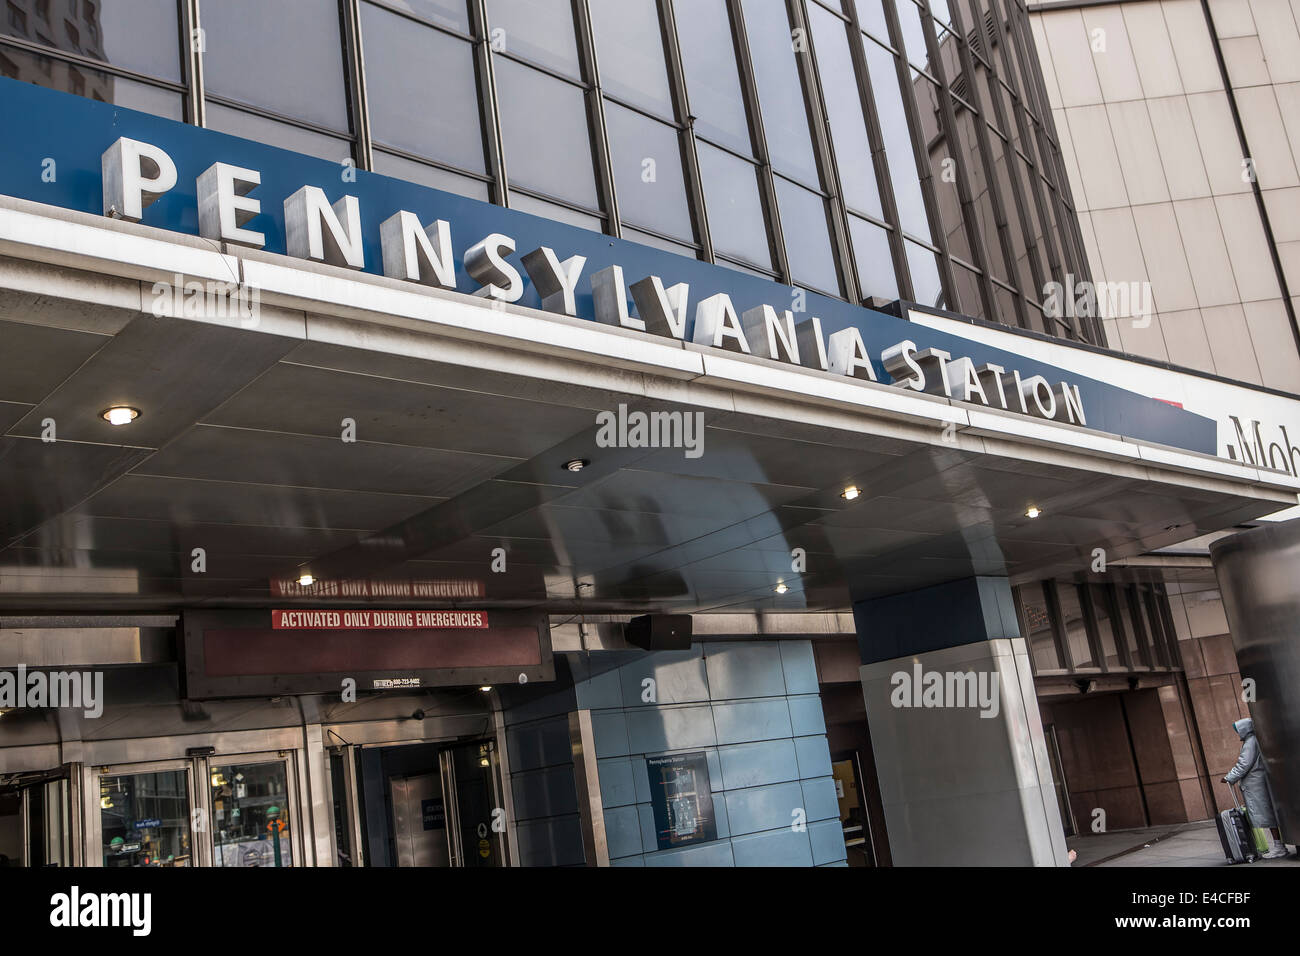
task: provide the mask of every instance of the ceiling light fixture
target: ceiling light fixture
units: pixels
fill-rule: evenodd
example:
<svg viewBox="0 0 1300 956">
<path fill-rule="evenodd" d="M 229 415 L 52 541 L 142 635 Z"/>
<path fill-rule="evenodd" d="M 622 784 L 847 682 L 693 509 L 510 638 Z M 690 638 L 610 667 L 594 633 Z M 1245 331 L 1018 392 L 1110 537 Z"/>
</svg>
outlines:
<svg viewBox="0 0 1300 956">
<path fill-rule="evenodd" d="M 851 501 L 857 498 L 861 494 L 860 489 L 853 485 L 848 485 L 840 494 L 840 496 L 845 499 Z"/>
<path fill-rule="evenodd" d="M 311 586 L 314 582 L 314 577 L 309 573 L 303 573 L 298 580 L 298 585 L 305 587 Z"/>
<path fill-rule="evenodd" d="M 787 585 L 783 582 L 778 582 L 774 589 L 776 593 L 781 594 L 786 593 L 789 589 Z"/>
<path fill-rule="evenodd" d="M 1039 517 L 1042 512 L 1037 506 L 1030 506 L 1025 513 L 1026 517 L 1033 519 Z"/>
<path fill-rule="evenodd" d="M 589 460 L 581 459 L 574 459 L 567 462 L 563 466 L 564 469 L 570 472 L 579 472 L 591 463 Z"/>
<path fill-rule="evenodd" d="M 492 685 L 483 685 L 479 687 L 479 691 L 486 693 L 492 690 Z"/>
<path fill-rule="evenodd" d="M 99 415 L 110 424 L 116 426 L 128 424 L 140 417 L 141 413 L 139 409 L 133 407 L 121 405 L 114 405 L 102 411 Z"/>
</svg>

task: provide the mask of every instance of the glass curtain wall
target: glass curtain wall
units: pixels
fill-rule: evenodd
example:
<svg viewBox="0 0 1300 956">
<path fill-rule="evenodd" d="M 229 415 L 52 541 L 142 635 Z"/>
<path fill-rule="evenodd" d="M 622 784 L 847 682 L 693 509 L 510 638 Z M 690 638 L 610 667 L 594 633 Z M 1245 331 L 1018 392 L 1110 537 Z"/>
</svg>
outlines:
<svg viewBox="0 0 1300 956">
<path fill-rule="evenodd" d="M 239 135 L 631 239 L 826 294 L 876 305 L 898 299 L 1104 345 L 1099 321 L 1044 315 L 1049 284 L 1088 279 L 1087 263 L 1023 3 L 1013 0 L 297 0 L 6 0 L 0 19 L 0 71 L 3 75 Z"/>
</svg>

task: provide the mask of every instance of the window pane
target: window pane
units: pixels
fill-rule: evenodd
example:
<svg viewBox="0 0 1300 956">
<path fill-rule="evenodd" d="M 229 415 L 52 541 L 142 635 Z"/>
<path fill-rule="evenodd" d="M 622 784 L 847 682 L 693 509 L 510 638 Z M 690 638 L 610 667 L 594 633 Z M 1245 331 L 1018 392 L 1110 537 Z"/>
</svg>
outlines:
<svg viewBox="0 0 1300 956">
<path fill-rule="evenodd" d="M 210 781 L 215 852 L 213 862 L 215 866 L 234 867 L 292 867 L 291 836 L 285 765 L 279 762 L 256 764 L 239 764 L 213 767 Z"/>
<path fill-rule="evenodd" d="M 1134 667 L 1150 666 L 1144 637 L 1137 632 L 1130 605 L 1130 598 L 1131 586 L 1126 587 L 1117 587 L 1116 596 L 1119 607 L 1121 621 L 1130 658 Z"/>
<path fill-rule="evenodd" d="M 207 103 L 207 126 L 212 129 L 260 142 L 338 162 L 352 157 L 352 146 L 350 141 L 314 132 L 214 103 Z"/>
<path fill-rule="evenodd" d="M 183 119 L 182 97 L 178 94 L 140 82 L 121 78 L 101 71 L 64 62 L 51 57 L 9 47 L 0 47 L 0 75 L 44 87 L 74 94 L 179 121 Z"/>
<path fill-rule="evenodd" d="M 965 315 L 980 318 L 985 318 L 982 298 L 980 292 L 980 279 L 977 273 L 964 267 L 954 260 L 952 264 L 956 287 L 954 293 L 956 300 L 955 309 Z"/>
<path fill-rule="evenodd" d="M 736 63 L 730 21 L 724 0 L 694 0 L 677 10 L 677 25 L 691 112 L 696 117 L 695 129 L 698 134 L 748 155 L 754 154 Z"/>
<path fill-rule="evenodd" d="M 1027 632 L 1024 637 L 1028 645 L 1035 672 L 1062 670 L 1056 647 L 1048 608 L 1041 584 L 1029 584 L 1018 589 L 1025 625 Z"/>
<path fill-rule="evenodd" d="M 510 196 L 510 206 L 515 209 L 558 222 L 561 222 L 598 232 L 603 232 L 603 220 L 599 217 L 578 212 L 563 206 L 532 197 L 517 191 L 511 191 Z"/>
<path fill-rule="evenodd" d="M 912 280 L 914 301 L 920 304 L 938 307 L 943 307 L 945 303 L 936 256 L 932 251 L 907 239 L 904 244 Z"/>
<path fill-rule="evenodd" d="M 835 159 L 846 204 L 851 208 L 883 218 L 868 134 L 856 83 L 845 23 L 814 4 L 809 9 L 817 62 L 835 153 Z"/>
<path fill-rule="evenodd" d="M 675 129 L 607 101 L 604 110 L 621 220 L 690 241 L 693 235 L 687 203 L 678 136 Z"/>
<path fill-rule="evenodd" d="M 889 34 L 887 24 L 882 6 L 882 0 L 858 0 L 857 9 L 860 23 L 863 29 L 885 43 L 889 43 Z"/>
<path fill-rule="evenodd" d="M 870 78 L 882 132 L 892 186 L 903 230 L 928 241 L 930 234 L 911 138 L 896 71 L 896 57 L 872 42 L 864 41 Z"/>
<path fill-rule="evenodd" d="M 1057 588 L 1062 614 L 1062 622 L 1065 632 L 1068 647 L 1075 667 L 1097 667 L 1087 635 L 1086 626 L 1080 604 L 1078 589 L 1075 584 L 1068 582 L 1059 582 Z"/>
<path fill-rule="evenodd" d="M 1108 669 L 1113 670 L 1124 669 L 1119 656 L 1108 600 L 1102 588 L 1095 585 L 1088 585 L 1087 589 L 1091 597 L 1093 610 L 1096 617 L 1099 641 Z"/>
<path fill-rule="evenodd" d="M 383 0 L 387 5 L 410 13 L 423 19 L 467 33 L 470 32 L 467 8 L 464 0 Z"/>
<path fill-rule="evenodd" d="M 666 118 L 673 118 L 674 113 L 668 80 L 656 0 L 590 0 L 592 26 L 597 50 L 601 87 L 610 94 L 627 100 Z"/>
<path fill-rule="evenodd" d="M 888 233 L 882 227 L 855 216 L 849 216 L 851 240 L 863 298 L 876 296 L 892 300 L 898 299 L 898 285 L 889 246 Z"/>
<path fill-rule="evenodd" d="M 692 247 L 668 241 L 657 236 L 642 232 L 633 228 L 624 228 L 622 237 L 631 241 L 650 246 L 679 255 L 691 258 L 697 258 L 697 250 Z"/>
<path fill-rule="evenodd" d="M 51 0 L 45 3 L 9 2 L 4 15 L 0 17 L 0 33 L 18 37 L 175 82 L 181 82 L 180 55 L 181 42 L 177 20 L 177 6 L 174 0 L 101 0 L 97 3 L 76 3 L 50 11 Z"/>
<path fill-rule="evenodd" d="M 207 92 L 340 131 L 349 130 L 338 9 L 334 0 L 295 0 L 294 4 L 266 3 L 255 0 L 222 0 L 202 4 L 201 21 L 205 36 L 204 75 Z"/>
<path fill-rule="evenodd" d="M 570 0 L 488 0 L 487 5 L 489 33 L 497 46 L 503 40 L 507 52 L 529 59 L 539 64 L 576 78 L 581 75 Z"/>
<path fill-rule="evenodd" d="M 179 866 L 191 865 L 190 812 L 185 770 L 100 777 L 100 794 L 103 866 L 108 867 Z"/>
<path fill-rule="evenodd" d="M 511 181 L 594 209 L 599 208 L 591 157 L 589 129 L 583 93 L 579 88 L 509 60 L 498 58 L 496 62 L 498 93 L 508 173 Z"/>
<path fill-rule="evenodd" d="M 912 0 L 893 0 L 898 14 L 907 60 L 918 69 L 928 71 L 930 70 L 924 31 L 920 11 Z"/>
<path fill-rule="evenodd" d="M 753 165 L 700 141 L 698 145 L 699 164 L 709 220 L 709 227 L 715 249 L 718 253 L 745 258 L 763 267 L 772 268 L 772 259 L 760 197 L 756 169 Z"/>
<path fill-rule="evenodd" d="M 485 171 L 480 125 L 477 88 L 471 44 L 413 22 L 368 3 L 361 4 L 361 22 L 366 68 L 366 87 L 374 142 L 391 146 L 477 172 Z"/>
<path fill-rule="evenodd" d="M 373 155 L 374 172 L 484 201 L 489 199 L 488 186 L 484 182 L 450 172 L 440 168 L 393 155 L 376 149 Z"/>
<path fill-rule="evenodd" d="M 840 288 L 828 232 L 825 203 L 821 196 L 777 176 L 776 189 L 780 208 L 782 228 L 792 277 L 795 281 L 838 296 Z"/>
<path fill-rule="evenodd" d="M 784 5 L 766 0 L 741 0 L 769 154 L 774 168 L 814 186 L 821 185 L 813 152 L 803 88 L 795 58 L 791 28 Z"/>
</svg>

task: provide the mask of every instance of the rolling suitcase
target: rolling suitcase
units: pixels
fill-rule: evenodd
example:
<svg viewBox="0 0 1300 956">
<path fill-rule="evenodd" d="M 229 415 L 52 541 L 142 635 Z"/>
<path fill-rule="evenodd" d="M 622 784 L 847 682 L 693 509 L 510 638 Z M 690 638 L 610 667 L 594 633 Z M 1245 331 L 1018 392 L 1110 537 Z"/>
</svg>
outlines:
<svg viewBox="0 0 1300 956">
<path fill-rule="evenodd" d="M 1255 847 L 1250 821 L 1244 806 L 1235 806 L 1219 813 L 1216 818 L 1217 828 L 1225 855 L 1229 863 L 1255 862 L 1260 856 Z M 1232 785 L 1234 796 L 1238 795 L 1236 787 Z"/>
</svg>

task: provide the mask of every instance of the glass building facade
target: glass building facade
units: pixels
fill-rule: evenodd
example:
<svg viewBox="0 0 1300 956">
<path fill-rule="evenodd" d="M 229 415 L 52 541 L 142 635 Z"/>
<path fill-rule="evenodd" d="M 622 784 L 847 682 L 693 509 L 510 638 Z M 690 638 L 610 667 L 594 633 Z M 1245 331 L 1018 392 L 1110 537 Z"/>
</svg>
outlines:
<svg viewBox="0 0 1300 956">
<path fill-rule="evenodd" d="M 1043 314 L 1048 283 L 1088 278 L 1087 263 L 1024 8 L 1017 0 L 691 0 L 300 0 L 294 3 L 223 0 L 7 0 L 0 35 L 0 73 L 590 228 L 856 302 L 907 301 L 1104 346 L 1099 321 Z"/>
</svg>

